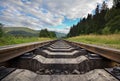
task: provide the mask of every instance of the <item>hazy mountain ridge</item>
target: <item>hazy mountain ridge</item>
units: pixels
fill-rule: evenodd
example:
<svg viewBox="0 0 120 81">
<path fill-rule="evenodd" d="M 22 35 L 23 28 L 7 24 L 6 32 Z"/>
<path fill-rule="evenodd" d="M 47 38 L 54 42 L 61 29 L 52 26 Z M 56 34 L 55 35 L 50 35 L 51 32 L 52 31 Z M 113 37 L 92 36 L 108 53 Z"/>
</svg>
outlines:
<svg viewBox="0 0 120 81">
<path fill-rule="evenodd" d="M 29 32 L 34 33 L 38 33 L 38 31 L 37 30 L 33 30 L 29 28 L 23 27 L 5 27 L 2 29 L 6 32 L 13 31 L 18 31 L 19 30 Z"/>
<path fill-rule="evenodd" d="M 3 29 L 5 33 L 10 34 L 16 36 L 38 36 L 39 32 L 40 31 L 29 29 L 31 28 L 19 27 L 4 27 Z"/>
<path fill-rule="evenodd" d="M 59 38 L 66 37 L 67 34 L 58 32 L 55 32 L 58 39 Z"/>
<path fill-rule="evenodd" d="M 3 29 L 5 33 L 14 35 L 15 36 L 39 36 L 39 32 L 41 31 L 37 30 L 33 30 L 29 28 L 23 27 L 4 27 Z M 61 38 L 67 36 L 65 35 L 67 34 L 63 33 L 52 31 L 54 32 L 55 32 L 55 33 L 57 37 L 57 38 Z"/>
</svg>

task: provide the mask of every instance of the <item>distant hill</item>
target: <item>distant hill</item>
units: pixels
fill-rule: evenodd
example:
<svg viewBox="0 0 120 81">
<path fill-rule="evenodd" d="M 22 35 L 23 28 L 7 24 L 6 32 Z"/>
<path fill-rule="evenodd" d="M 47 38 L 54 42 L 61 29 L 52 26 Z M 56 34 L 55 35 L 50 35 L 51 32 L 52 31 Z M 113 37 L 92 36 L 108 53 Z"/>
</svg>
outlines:
<svg viewBox="0 0 120 81">
<path fill-rule="evenodd" d="M 18 31 L 19 30 L 29 32 L 34 33 L 38 32 L 29 28 L 23 27 L 5 27 L 2 29 L 6 32 L 13 31 Z"/>
<path fill-rule="evenodd" d="M 28 28 L 22 27 L 4 27 L 3 29 L 5 33 L 6 33 L 16 36 L 38 36 L 39 31 L 33 30 Z"/>
<path fill-rule="evenodd" d="M 40 31 L 29 29 L 31 28 L 21 27 L 4 27 L 3 29 L 5 33 L 10 34 L 16 36 L 39 36 L 39 33 Z M 66 36 L 66 34 L 65 33 L 55 32 L 55 33 L 57 37 L 57 38 L 61 38 Z M 53 32 L 54 32 L 54 31 L 53 30 Z"/>
<path fill-rule="evenodd" d="M 68 34 L 57 32 L 55 32 L 57 37 L 57 38 L 61 38 L 66 36 Z"/>
</svg>

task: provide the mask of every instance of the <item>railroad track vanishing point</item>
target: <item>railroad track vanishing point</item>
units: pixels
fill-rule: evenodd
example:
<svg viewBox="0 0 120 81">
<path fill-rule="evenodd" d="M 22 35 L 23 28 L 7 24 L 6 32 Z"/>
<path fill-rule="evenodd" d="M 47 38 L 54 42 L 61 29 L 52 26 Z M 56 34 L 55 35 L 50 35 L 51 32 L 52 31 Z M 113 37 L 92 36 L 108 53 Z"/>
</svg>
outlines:
<svg viewBox="0 0 120 81">
<path fill-rule="evenodd" d="M 63 40 L 53 40 L 55 41 L 50 41 L 39 43 L 40 42 L 25 44 L 23 44 L 12 46 L 1 48 L 0 49 L 0 80 L 3 81 L 18 81 L 16 80 L 23 81 L 108 81 L 106 80 L 113 81 L 119 81 L 120 77 L 120 50 L 116 50 L 105 48 L 100 47 L 92 45 L 88 45 L 80 43 L 71 42 Z"/>
</svg>

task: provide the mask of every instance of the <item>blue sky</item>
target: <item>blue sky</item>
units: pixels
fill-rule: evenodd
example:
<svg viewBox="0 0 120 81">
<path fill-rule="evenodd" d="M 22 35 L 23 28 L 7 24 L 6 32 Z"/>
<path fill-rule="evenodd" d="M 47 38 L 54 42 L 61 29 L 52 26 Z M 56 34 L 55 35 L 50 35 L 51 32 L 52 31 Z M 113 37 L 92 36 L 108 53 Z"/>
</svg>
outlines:
<svg viewBox="0 0 120 81">
<path fill-rule="evenodd" d="M 97 4 L 101 4 L 104 0 L 0 0 L 1 5 L 0 6 L 0 23 L 2 23 L 6 26 L 13 27 L 27 27 L 35 30 L 39 30 L 47 28 L 48 30 L 52 31 L 56 31 L 66 33 L 70 32 L 69 31 L 70 27 L 79 22 L 81 18 L 86 17 L 88 13 L 93 13 L 94 9 L 95 9 Z M 113 6 L 112 5 L 112 0 L 106 0 L 106 3 L 107 1 L 109 7 Z"/>
</svg>

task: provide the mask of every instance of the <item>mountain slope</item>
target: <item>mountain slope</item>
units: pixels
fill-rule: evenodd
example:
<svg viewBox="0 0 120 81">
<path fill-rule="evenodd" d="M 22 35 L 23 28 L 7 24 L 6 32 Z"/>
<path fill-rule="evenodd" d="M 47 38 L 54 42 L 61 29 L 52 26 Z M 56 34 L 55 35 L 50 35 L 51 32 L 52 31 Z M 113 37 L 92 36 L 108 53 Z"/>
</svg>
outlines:
<svg viewBox="0 0 120 81">
<path fill-rule="evenodd" d="M 5 33 L 6 33 L 16 36 L 38 36 L 39 31 L 33 30 L 28 28 L 22 27 L 4 27 L 3 29 Z"/>
<path fill-rule="evenodd" d="M 66 36 L 66 34 L 65 33 L 55 32 L 57 37 L 57 38 L 61 38 Z"/>
</svg>

